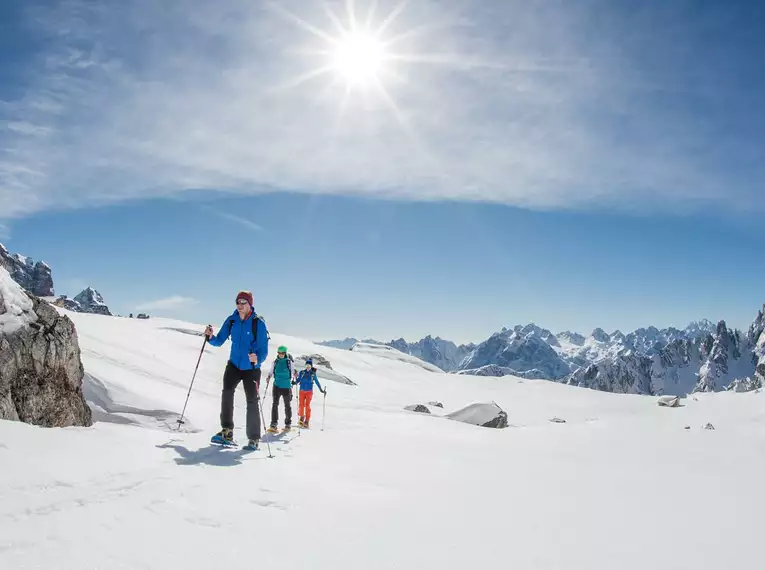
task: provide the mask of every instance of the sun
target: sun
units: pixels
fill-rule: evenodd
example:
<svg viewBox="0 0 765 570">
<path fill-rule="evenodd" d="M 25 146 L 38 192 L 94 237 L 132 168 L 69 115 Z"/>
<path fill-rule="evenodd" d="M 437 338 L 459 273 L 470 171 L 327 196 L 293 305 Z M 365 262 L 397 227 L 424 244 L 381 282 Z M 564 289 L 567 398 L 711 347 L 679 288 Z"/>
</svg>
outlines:
<svg viewBox="0 0 765 570">
<path fill-rule="evenodd" d="M 382 69 L 386 56 L 384 44 L 372 34 L 359 32 L 350 32 L 339 39 L 332 54 L 332 68 L 350 85 L 364 85 L 377 79 Z"/>
</svg>

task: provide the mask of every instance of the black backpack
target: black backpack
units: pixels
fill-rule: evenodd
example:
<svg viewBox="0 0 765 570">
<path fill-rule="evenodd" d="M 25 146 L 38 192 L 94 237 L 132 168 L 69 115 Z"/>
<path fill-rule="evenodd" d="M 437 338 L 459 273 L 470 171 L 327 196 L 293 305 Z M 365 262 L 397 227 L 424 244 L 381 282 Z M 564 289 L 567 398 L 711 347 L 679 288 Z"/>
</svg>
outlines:
<svg viewBox="0 0 765 570">
<path fill-rule="evenodd" d="M 253 342 L 257 342 L 258 328 L 258 321 L 263 320 L 265 326 L 265 321 L 262 317 L 258 315 L 254 315 L 254 316 L 251 322 L 252 324 Z M 231 333 L 232 327 L 235 322 L 235 318 L 231 318 L 229 321 L 229 336 Z M 271 340 L 270 334 L 267 329 L 267 336 L 268 340 Z"/>
</svg>

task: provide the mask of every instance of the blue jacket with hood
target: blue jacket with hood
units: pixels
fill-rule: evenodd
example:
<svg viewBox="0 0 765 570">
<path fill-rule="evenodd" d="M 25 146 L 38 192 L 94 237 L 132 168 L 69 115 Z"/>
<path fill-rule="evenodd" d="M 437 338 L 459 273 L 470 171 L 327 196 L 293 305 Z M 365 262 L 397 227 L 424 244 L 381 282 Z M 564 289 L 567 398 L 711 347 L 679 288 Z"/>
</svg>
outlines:
<svg viewBox="0 0 765 570">
<path fill-rule="evenodd" d="M 300 391 L 313 391 L 313 385 L 314 383 L 318 386 L 319 390 L 323 392 L 323 390 L 316 373 L 316 369 L 312 368 L 311 371 L 303 370 L 298 374 L 297 382 L 300 386 Z"/>
<path fill-rule="evenodd" d="M 253 336 L 253 326 L 252 319 L 258 316 L 253 310 L 244 321 L 240 318 L 239 313 L 235 310 L 233 314 L 225 320 L 217 335 L 212 336 L 208 341 L 210 345 L 218 347 L 223 345 L 230 335 L 232 344 L 229 361 L 240 370 L 259 369 L 268 356 L 268 332 L 264 320 L 260 318 L 257 324 L 257 340 Z M 249 360 L 249 353 L 254 353 L 257 357 L 258 363 L 254 365 Z"/>
</svg>

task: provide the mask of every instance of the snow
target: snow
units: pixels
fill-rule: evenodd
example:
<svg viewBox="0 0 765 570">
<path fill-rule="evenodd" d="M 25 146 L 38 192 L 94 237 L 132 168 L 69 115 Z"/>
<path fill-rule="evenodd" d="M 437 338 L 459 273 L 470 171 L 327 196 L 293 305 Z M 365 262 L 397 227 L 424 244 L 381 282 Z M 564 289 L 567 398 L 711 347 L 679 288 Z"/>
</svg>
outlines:
<svg viewBox="0 0 765 570">
<path fill-rule="evenodd" d="M 9 335 L 37 320 L 37 317 L 33 311 L 33 303 L 20 286 L 13 280 L 8 272 L 5 268 L 0 267 L 0 335 Z"/>
<path fill-rule="evenodd" d="M 502 409 L 495 403 L 474 403 L 460 410 L 451 413 L 444 416 L 450 419 L 478 426 L 482 426 L 496 418 Z"/>
<path fill-rule="evenodd" d="M 443 371 L 436 366 L 411 355 L 402 352 L 396 349 L 386 345 L 381 345 L 361 342 L 357 342 L 351 349 L 352 352 L 367 354 L 417 366 L 426 370 L 439 373 Z"/>
<path fill-rule="evenodd" d="M 324 419 L 321 394 L 315 393 L 313 427 L 286 443 L 272 443 L 273 460 L 265 449 L 251 454 L 208 447 L 209 437 L 217 429 L 221 381 L 229 347 L 205 348 L 187 410 L 188 422 L 181 433 L 170 429 L 184 401 L 199 353 L 203 326 L 164 319 L 138 320 L 60 311 L 76 322 L 90 397 L 98 402 L 95 425 L 89 428 L 46 429 L 0 420 L 0 569 L 197 569 L 306 568 L 340 570 L 501 568 L 595 570 L 761 568 L 760 516 L 765 504 L 765 454 L 765 394 L 731 392 L 693 395 L 673 410 L 657 406 L 655 397 L 611 394 L 551 382 L 438 374 L 384 352 L 336 350 L 272 332 L 272 357 L 278 344 L 286 344 L 294 354 L 321 354 L 357 386 L 329 382 Z M 446 412 L 493 401 L 508 413 L 510 428 L 496 430 L 404 410 L 405 405 L 440 400 Z M 236 439 L 243 440 L 244 400 L 241 387 L 236 398 Z M 701 429 L 711 422 L 715 431 Z"/>
</svg>

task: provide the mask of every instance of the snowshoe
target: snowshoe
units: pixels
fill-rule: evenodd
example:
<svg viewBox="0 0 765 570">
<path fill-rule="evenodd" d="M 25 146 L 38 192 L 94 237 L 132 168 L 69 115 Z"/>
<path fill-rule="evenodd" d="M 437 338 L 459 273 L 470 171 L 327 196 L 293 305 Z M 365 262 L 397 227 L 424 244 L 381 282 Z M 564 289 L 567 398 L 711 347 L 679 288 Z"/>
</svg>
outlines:
<svg viewBox="0 0 765 570">
<path fill-rule="evenodd" d="M 278 429 L 277 426 L 273 425 L 267 429 L 268 434 L 269 433 L 275 434 L 278 433 Z"/>
<path fill-rule="evenodd" d="M 281 433 L 287 433 L 291 431 L 293 431 L 292 430 L 291 426 L 287 426 L 285 425 L 282 430 Z"/>
<path fill-rule="evenodd" d="M 257 451 L 259 448 L 259 441 L 250 439 L 247 444 L 242 447 L 243 450 L 252 451 Z"/>
<path fill-rule="evenodd" d="M 233 430 L 229 429 L 224 429 L 211 437 L 211 443 L 220 445 L 225 446 L 235 446 L 236 444 L 233 438 Z"/>
</svg>

